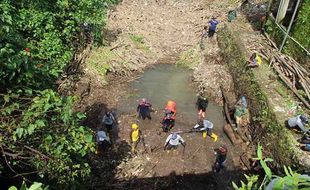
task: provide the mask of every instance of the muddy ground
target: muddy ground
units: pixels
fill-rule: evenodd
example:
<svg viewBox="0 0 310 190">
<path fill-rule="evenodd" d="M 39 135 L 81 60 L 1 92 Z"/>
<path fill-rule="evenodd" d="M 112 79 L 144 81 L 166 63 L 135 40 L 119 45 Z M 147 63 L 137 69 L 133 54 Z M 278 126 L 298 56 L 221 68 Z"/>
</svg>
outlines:
<svg viewBox="0 0 310 190">
<path fill-rule="evenodd" d="M 146 152 L 140 144 L 138 155 L 131 155 L 129 141 L 130 124 L 136 122 L 134 107 L 131 113 L 123 111 L 119 103 L 133 90 L 128 87 L 128 83 L 140 77 L 145 69 L 159 63 L 175 63 L 179 58 L 180 53 L 190 49 L 199 53 L 199 62 L 191 72 L 195 87 L 197 92 L 204 87 L 207 91 L 213 102 L 219 105 L 223 105 L 220 85 L 227 92 L 232 103 L 236 100 L 233 93 L 233 86 L 231 78 L 226 68 L 222 63 L 217 45 L 216 36 L 211 40 L 204 41 L 206 49 L 202 51 L 199 47 L 202 29 L 212 15 L 216 15 L 221 22 L 220 27 L 226 20 L 226 12 L 234 7 L 231 1 L 211 0 L 176 0 L 170 1 L 160 0 L 123 0 L 120 4 L 110 11 L 108 15 L 108 22 L 105 32 L 109 32 L 113 37 L 109 42 L 112 51 L 118 57 L 109 62 L 111 69 L 107 77 L 108 84 L 102 85 L 97 75 L 95 75 L 86 68 L 85 75 L 77 86 L 76 95 L 82 95 L 85 91 L 89 91 L 76 106 L 76 110 L 86 112 L 88 118 L 82 123 L 96 130 L 100 125 L 100 119 L 107 109 L 111 109 L 116 115 L 119 122 L 112 135 L 114 143 L 112 149 L 97 155 L 91 156 L 93 175 L 86 187 L 93 189 L 230 189 L 232 181 L 237 181 L 244 172 L 239 157 L 245 150 L 238 146 L 233 146 L 224 134 L 221 126 L 215 126 L 215 133 L 219 135 L 219 139 L 216 143 L 210 138 L 203 139 L 201 134 L 191 133 L 182 134 L 188 143 L 184 153 L 180 147 L 177 151 L 167 152 L 163 151 L 163 145 L 167 135 L 161 132 L 159 122 L 162 116 L 161 110 L 153 114 L 153 119 L 149 121 L 139 121 L 138 123 L 143 131 L 146 142 Z M 214 173 L 212 167 L 215 161 L 214 149 L 225 143 L 228 147 L 228 157 L 225 170 L 220 173 Z M 177 118 L 177 130 L 187 131 L 194 123 L 182 120 L 182 113 Z M 129 38 L 133 35 L 143 36 L 143 47 L 133 43 Z M 92 53 L 98 53 L 98 49 Z M 96 64 L 102 64 L 103 60 Z M 100 58 L 100 54 L 95 56 Z M 123 60 L 127 60 L 126 65 Z"/>
</svg>

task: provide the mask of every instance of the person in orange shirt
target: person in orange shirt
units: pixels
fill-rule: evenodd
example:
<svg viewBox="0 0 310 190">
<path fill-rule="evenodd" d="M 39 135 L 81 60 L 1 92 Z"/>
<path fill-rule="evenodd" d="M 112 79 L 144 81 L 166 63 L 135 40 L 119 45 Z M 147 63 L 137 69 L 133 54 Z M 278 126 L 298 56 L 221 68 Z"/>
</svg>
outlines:
<svg viewBox="0 0 310 190">
<path fill-rule="evenodd" d="M 165 112 L 166 116 L 168 114 L 172 114 L 171 118 L 174 119 L 175 119 L 176 113 L 176 104 L 175 102 L 170 100 L 171 101 L 168 101 L 166 106 L 165 108 Z"/>
<path fill-rule="evenodd" d="M 163 131 L 166 132 L 167 132 L 173 127 L 175 123 L 176 111 L 176 104 L 175 102 L 170 100 L 171 101 L 168 101 L 166 105 L 164 110 L 164 114 L 165 114 L 161 122 Z"/>
</svg>

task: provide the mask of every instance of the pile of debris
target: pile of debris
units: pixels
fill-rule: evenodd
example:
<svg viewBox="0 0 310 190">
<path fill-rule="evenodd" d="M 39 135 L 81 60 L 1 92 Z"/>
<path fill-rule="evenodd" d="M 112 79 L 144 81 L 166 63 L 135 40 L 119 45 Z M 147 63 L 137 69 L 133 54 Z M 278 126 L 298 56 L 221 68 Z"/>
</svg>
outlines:
<svg viewBox="0 0 310 190">
<path fill-rule="evenodd" d="M 206 89 L 208 96 L 215 100 L 219 105 L 223 105 L 223 101 L 222 97 L 221 86 L 227 92 L 233 92 L 233 81 L 232 77 L 229 72 L 228 68 L 223 64 L 222 58 L 220 54 L 220 50 L 217 44 L 215 39 L 206 39 L 209 40 L 215 40 L 214 44 L 209 42 L 204 45 L 206 50 L 202 52 L 202 57 L 201 62 L 194 71 L 193 77 L 193 81 L 197 83 L 199 91 Z M 233 94 L 235 93 L 230 93 Z"/>
<path fill-rule="evenodd" d="M 310 106 L 309 102 L 310 98 L 310 75 L 308 71 L 303 67 L 295 60 L 291 57 L 287 55 L 280 53 L 277 48 L 276 44 L 273 42 L 268 38 L 266 38 L 266 42 L 270 45 L 268 46 L 274 48 L 268 48 L 260 49 L 260 51 L 264 56 L 265 59 L 269 61 L 269 66 L 272 66 L 277 73 L 278 75 L 281 79 L 304 104 L 309 110 Z M 306 95 L 301 95 L 299 91 L 300 89 L 304 91 Z"/>
</svg>

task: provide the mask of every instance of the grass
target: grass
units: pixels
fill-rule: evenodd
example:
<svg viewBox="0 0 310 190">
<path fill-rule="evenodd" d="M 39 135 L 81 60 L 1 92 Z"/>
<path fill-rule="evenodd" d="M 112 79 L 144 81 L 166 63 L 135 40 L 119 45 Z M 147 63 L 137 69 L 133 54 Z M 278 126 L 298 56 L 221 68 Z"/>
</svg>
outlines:
<svg viewBox="0 0 310 190">
<path fill-rule="evenodd" d="M 99 76 L 99 78 L 102 84 L 106 84 L 107 83 L 105 77 L 110 68 L 109 63 L 112 60 L 116 58 L 116 55 L 107 47 L 99 47 L 101 48 L 94 49 L 90 55 L 86 63 L 86 67 L 92 72 L 96 74 L 95 75 Z"/>
<path fill-rule="evenodd" d="M 177 66 L 188 67 L 186 68 L 194 69 L 200 62 L 200 55 L 198 49 L 199 48 L 193 48 L 189 49 L 180 53 L 179 58 L 179 59 L 176 63 Z"/>
<path fill-rule="evenodd" d="M 288 97 L 287 90 L 283 85 L 281 85 L 277 87 L 276 88 L 275 90 L 283 97 Z"/>
<path fill-rule="evenodd" d="M 144 39 L 144 37 L 140 35 L 135 35 L 131 34 L 130 36 L 129 34 L 129 37 L 134 44 L 136 48 L 140 49 L 146 52 L 147 53 L 151 50 L 148 48 L 150 47 L 146 46 Z"/>
</svg>

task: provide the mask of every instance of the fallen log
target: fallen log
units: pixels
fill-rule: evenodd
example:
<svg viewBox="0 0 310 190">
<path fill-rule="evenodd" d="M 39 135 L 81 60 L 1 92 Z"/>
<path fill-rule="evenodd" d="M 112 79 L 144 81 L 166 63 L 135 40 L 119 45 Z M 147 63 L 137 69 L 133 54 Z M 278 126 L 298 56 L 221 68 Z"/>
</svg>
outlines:
<svg viewBox="0 0 310 190">
<path fill-rule="evenodd" d="M 229 124 L 232 125 L 234 124 L 231 118 L 229 113 L 229 109 L 227 100 L 227 96 L 225 94 L 223 90 L 223 88 L 224 87 L 220 86 L 221 93 L 222 93 L 224 108 L 225 116 Z"/>
<path fill-rule="evenodd" d="M 241 143 L 242 142 L 238 139 L 236 137 L 234 133 L 230 124 L 226 124 L 223 128 L 224 131 L 229 138 L 233 145 L 236 145 Z"/>
</svg>

